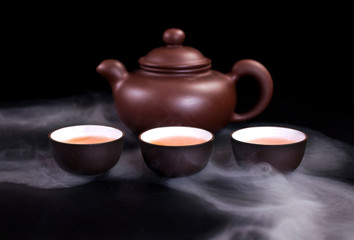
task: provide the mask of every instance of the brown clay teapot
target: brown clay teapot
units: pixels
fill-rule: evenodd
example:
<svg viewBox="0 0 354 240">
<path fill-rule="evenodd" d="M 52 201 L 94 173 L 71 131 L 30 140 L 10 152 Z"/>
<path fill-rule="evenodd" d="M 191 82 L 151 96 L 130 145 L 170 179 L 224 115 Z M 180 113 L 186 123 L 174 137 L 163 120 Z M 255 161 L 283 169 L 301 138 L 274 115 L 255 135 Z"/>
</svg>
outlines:
<svg viewBox="0 0 354 240">
<path fill-rule="evenodd" d="M 230 122 L 244 121 L 253 118 L 262 112 L 269 103 L 273 92 L 273 84 L 271 76 L 265 67 L 257 61 L 251 60 L 241 60 L 235 63 L 230 73 L 224 74 L 211 69 L 211 60 L 205 57 L 196 49 L 182 45 L 185 38 L 184 32 L 179 29 L 174 28 L 164 31 L 163 40 L 168 45 L 151 50 L 146 56 L 139 59 L 140 69 L 129 74 L 121 62 L 112 59 L 108 59 L 101 62 L 96 70 L 110 82 L 117 111 L 120 118 L 126 126 L 136 133 L 155 127 L 163 126 L 180 125 L 203 128 L 215 132 Z M 257 104 L 247 112 L 240 114 L 234 112 L 236 104 L 236 82 L 244 76 L 250 76 L 256 79 L 260 87 L 260 97 Z"/>
</svg>

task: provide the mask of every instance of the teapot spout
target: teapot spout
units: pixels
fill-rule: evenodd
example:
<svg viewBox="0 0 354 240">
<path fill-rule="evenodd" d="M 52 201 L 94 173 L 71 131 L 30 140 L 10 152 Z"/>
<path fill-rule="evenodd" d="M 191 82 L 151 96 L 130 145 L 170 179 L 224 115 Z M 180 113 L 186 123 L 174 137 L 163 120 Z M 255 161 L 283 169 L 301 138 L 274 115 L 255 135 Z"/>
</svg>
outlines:
<svg viewBox="0 0 354 240">
<path fill-rule="evenodd" d="M 119 61 L 112 59 L 107 59 L 103 61 L 97 66 L 96 71 L 102 76 L 108 80 L 112 88 L 113 93 L 118 87 L 119 87 L 120 83 L 128 77 L 128 73 L 124 65 Z"/>
</svg>

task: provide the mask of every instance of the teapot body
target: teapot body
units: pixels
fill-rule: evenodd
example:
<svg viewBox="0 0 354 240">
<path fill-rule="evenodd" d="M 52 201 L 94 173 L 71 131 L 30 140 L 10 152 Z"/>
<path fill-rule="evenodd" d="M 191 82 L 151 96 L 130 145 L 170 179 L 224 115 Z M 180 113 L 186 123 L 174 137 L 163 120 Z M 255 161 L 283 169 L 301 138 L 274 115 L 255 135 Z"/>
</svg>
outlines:
<svg viewBox="0 0 354 240">
<path fill-rule="evenodd" d="M 214 132 L 220 129 L 229 122 L 234 111 L 236 102 L 236 95 L 235 86 L 229 76 L 213 70 L 209 70 L 198 74 L 179 76 L 181 75 L 152 73 L 142 70 L 138 70 L 129 74 L 129 76 L 125 81 L 115 83 L 120 86 L 112 86 L 116 109 L 121 119 L 125 125 L 135 132 L 141 132 L 151 128 L 163 126 L 179 125 L 197 127 L 209 130 Z"/>
<path fill-rule="evenodd" d="M 129 74 L 122 62 L 112 59 L 106 59 L 96 68 L 97 72 L 107 79 L 111 85 L 116 108 L 120 118 L 126 126 L 136 133 L 152 128 L 163 126 L 180 125 L 202 128 L 210 131 L 215 132 L 230 122 L 245 121 L 258 115 L 266 108 L 270 101 L 273 91 L 273 84 L 272 79 L 267 69 L 257 61 L 247 59 L 236 62 L 229 73 L 224 74 L 211 69 L 211 60 L 205 57 L 196 49 L 182 45 L 185 35 L 181 29 L 167 29 L 162 36 L 166 46 L 153 49 L 145 56 L 139 59 L 140 69 Z M 238 80 L 245 76 L 251 77 L 256 80 L 260 87 L 260 94 L 258 102 L 249 110 L 243 113 L 235 113 L 236 99 L 236 87 Z"/>
</svg>

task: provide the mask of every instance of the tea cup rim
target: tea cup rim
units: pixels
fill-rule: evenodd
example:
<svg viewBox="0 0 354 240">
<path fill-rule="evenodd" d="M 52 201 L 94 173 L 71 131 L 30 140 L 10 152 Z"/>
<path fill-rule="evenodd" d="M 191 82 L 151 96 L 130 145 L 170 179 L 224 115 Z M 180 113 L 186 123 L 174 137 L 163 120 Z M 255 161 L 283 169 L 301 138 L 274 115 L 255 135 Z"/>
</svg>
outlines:
<svg viewBox="0 0 354 240">
<path fill-rule="evenodd" d="M 240 142 L 247 144 L 263 146 L 273 146 L 271 147 L 277 146 L 281 146 L 292 145 L 307 141 L 309 137 L 308 134 L 303 131 L 291 127 L 277 126 L 266 125 L 262 126 L 251 126 L 238 129 L 234 131 L 230 134 L 231 139 Z M 303 136 L 304 137 L 299 140 L 294 140 L 294 141 L 290 143 L 280 144 L 267 144 L 255 143 L 243 140 L 237 139 L 234 137 L 235 133 L 242 131 L 246 131 L 250 129 L 254 129 L 256 128 L 270 128 L 287 131 L 293 131 L 303 135 Z"/>
<path fill-rule="evenodd" d="M 79 124 L 77 125 L 70 125 L 61 127 L 54 130 L 48 133 L 48 138 L 53 141 L 59 143 L 68 145 L 83 146 L 100 145 L 110 143 L 117 141 L 121 139 L 125 136 L 125 132 L 119 128 L 107 125 L 93 124 Z M 58 131 L 60 131 L 69 128 L 75 128 L 78 127 L 96 127 L 109 128 L 120 132 L 121 134 L 118 138 L 114 137 L 114 140 L 106 141 L 107 142 L 93 143 L 87 143 L 83 144 L 81 143 L 79 144 L 75 143 L 71 143 L 63 141 L 58 140 L 52 137 L 52 134 Z"/>
<path fill-rule="evenodd" d="M 215 137 L 215 135 L 210 131 L 202 128 L 196 127 L 186 126 L 172 125 L 170 126 L 163 126 L 151 128 L 144 131 L 140 133 L 138 137 L 140 141 L 150 145 L 153 146 L 164 147 L 173 148 L 192 147 L 203 145 L 210 142 L 214 141 Z M 167 145 L 155 144 L 143 139 L 143 134 L 145 134 L 150 131 L 153 131 L 158 129 L 162 129 L 164 128 L 176 128 L 193 129 L 199 131 L 203 131 L 208 134 L 210 134 L 210 138 L 209 139 L 202 142 L 203 143 L 193 144 L 181 145 L 177 146 L 171 145 Z"/>
</svg>

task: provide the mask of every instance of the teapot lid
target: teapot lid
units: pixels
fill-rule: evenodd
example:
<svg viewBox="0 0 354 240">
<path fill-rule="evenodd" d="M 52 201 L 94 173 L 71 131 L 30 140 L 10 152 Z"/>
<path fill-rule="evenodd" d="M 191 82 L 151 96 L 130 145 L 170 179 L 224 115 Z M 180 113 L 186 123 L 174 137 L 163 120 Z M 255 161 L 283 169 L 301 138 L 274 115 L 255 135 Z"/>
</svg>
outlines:
<svg viewBox="0 0 354 240">
<path fill-rule="evenodd" d="M 156 72 L 165 73 L 191 73 L 204 71 L 210 69 L 211 65 L 211 60 L 203 56 L 200 51 L 199 51 L 194 48 L 182 45 L 185 38 L 185 33 L 180 29 L 175 28 L 171 28 L 166 30 L 163 34 L 163 39 L 167 46 L 159 47 L 152 50 L 145 56 L 140 58 L 139 61 L 140 67 L 145 70 Z"/>
</svg>

